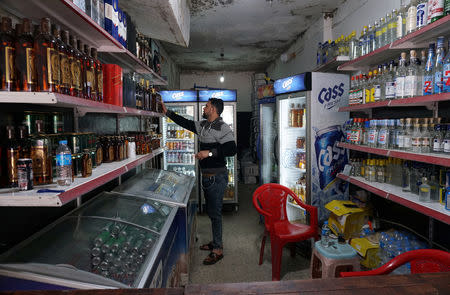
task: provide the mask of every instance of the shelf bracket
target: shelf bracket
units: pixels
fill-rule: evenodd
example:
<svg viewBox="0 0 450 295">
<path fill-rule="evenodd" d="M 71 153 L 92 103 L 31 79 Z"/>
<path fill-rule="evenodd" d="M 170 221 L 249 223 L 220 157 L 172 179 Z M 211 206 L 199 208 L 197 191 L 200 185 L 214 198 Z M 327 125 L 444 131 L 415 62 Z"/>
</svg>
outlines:
<svg viewBox="0 0 450 295">
<path fill-rule="evenodd" d="M 74 109 L 74 113 L 79 117 L 83 117 L 89 112 L 87 108 L 79 107 L 75 107 Z"/>
</svg>

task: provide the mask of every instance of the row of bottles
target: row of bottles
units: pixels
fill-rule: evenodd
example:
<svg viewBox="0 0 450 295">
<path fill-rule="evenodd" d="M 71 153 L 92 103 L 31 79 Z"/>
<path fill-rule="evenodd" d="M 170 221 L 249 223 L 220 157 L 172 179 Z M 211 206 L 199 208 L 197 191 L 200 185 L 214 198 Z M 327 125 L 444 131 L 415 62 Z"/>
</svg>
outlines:
<svg viewBox="0 0 450 295">
<path fill-rule="evenodd" d="M 398 66 L 393 60 L 388 64 L 379 65 L 378 68 L 371 71 L 367 74 L 361 74 L 351 77 L 351 82 L 349 94 L 349 104 L 354 105 L 380 101 L 445 93 L 450 91 L 450 53 L 446 55 L 446 49 L 444 45 L 445 37 L 439 37 L 437 43 L 437 52 L 434 43 L 430 44 L 427 57 L 427 52 L 423 49 L 420 60 L 415 50 L 410 51 L 409 63 L 407 60 L 407 54 L 402 52 Z"/>
<path fill-rule="evenodd" d="M 446 192 L 449 187 L 448 177 L 449 172 L 445 168 L 418 162 L 406 161 L 401 159 L 391 158 L 379 158 L 359 159 L 355 158 L 351 159 L 352 171 L 352 176 L 361 177 L 370 182 L 385 183 L 401 187 L 403 192 L 410 192 L 418 195 L 418 201 L 423 202 L 438 202 L 445 206 Z"/>
<path fill-rule="evenodd" d="M 188 151 L 194 151 L 194 147 L 195 145 L 194 141 L 167 141 L 166 144 L 166 148 L 169 150 Z"/>
<path fill-rule="evenodd" d="M 168 119 L 168 123 L 167 128 L 166 134 L 168 139 L 193 139 L 194 137 L 194 133 L 170 122 L 169 121 L 171 119 Z"/>
<path fill-rule="evenodd" d="M 161 75 L 161 67 L 159 53 L 157 50 L 152 48 L 152 44 L 154 41 L 139 32 L 136 37 L 136 56 L 141 60 L 149 67 L 153 69 L 158 75 Z"/>
<path fill-rule="evenodd" d="M 86 45 L 82 41 L 77 39 L 66 30 L 61 31 L 57 25 L 51 26 L 49 18 L 43 18 L 39 26 L 34 27 L 34 34 L 32 34 L 32 25 L 30 19 L 23 19 L 21 23 L 17 23 L 14 31 L 12 27 L 11 19 L 7 17 L 2 17 L 0 40 L 0 59 L 1 91 L 32 91 L 55 92 L 98 101 L 103 101 L 103 76 L 102 65 L 97 58 L 97 50 Z"/>
<path fill-rule="evenodd" d="M 191 152 L 167 152 L 167 163 L 184 164 L 188 164 L 195 165 L 195 154 Z"/>
<path fill-rule="evenodd" d="M 303 202 L 306 202 L 306 180 L 305 176 L 300 177 L 297 182 L 289 187 Z M 295 204 L 297 204 L 295 200 L 293 199 L 288 200 Z"/>
<path fill-rule="evenodd" d="M 288 126 L 291 127 L 297 127 L 301 128 L 305 126 L 306 124 L 306 108 L 305 104 L 296 104 L 292 103 L 290 106 L 289 113 L 289 119 Z"/>
<path fill-rule="evenodd" d="M 450 14 L 450 2 L 443 0 L 412 0 L 408 6 L 402 6 L 399 10 L 395 9 L 391 12 L 387 13 L 385 17 L 382 17 L 372 25 L 364 26 L 359 37 L 357 35 L 355 29 L 351 34 L 346 37 L 342 35 L 334 41 L 329 40 L 323 43 L 319 43 L 317 51 L 317 65 L 323 64 L 339 55 L 348 56 L 353 59 L 363 56 L 375 50 L 393 42 L 445 16 Z"/>
<path fill-rule="evenodd" d="M 184 166 L 182 167 L 178 166 L 174 166 L 173 168 L 172 166 L 172 171 L 186 175 L 190 176 L 195 177 L 195 170 L 192 168 L 187 168 Z"/>
<path fill-rule="evenodd" d="M 123 106 L 136 108 L 149 111 L 157 112 L 161 112 L 162 108 L 160 104 L 161 98 L 160 94 L 158 93 L 158 89 L 151 85 L 149 80 L 141 79 L 138 82 L 138 77 L 136 73 L 128 73 L 123 75 L 123 86 L 122 90 L 123 100 Z M 115 80 L 112 81 L 115 83 Z"/>
<path fill-rule="evenodd" d="M 450 153 L 450 124 L 441 123 L 441 118 L 415 118 L 370 120 L 359 118 L 355 118 L 348 121 L 344 126 L 346 137 L 346 142 L 359 145 L 364 145 L 375 148 L 396 149 L 418 153 Z"/>
</svg>

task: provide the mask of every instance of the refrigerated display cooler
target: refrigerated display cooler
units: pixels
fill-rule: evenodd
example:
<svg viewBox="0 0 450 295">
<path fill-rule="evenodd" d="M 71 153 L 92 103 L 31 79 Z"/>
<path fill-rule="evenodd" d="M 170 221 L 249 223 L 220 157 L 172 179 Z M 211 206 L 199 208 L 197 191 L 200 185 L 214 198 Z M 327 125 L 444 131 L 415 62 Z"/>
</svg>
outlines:
<svg viewBox="0 0 450 295">
<path fill-rule="evenodd" d="M 278 156 L 277 151 L 278 145 L 277 145 L 279 138 L 278 138 L 276 97 L 259 99 L 260 123 L 259 121 L 260 126 L 259 153 L 260 179 L 260 184 L 273 183 L 278 183 L 278 162 L 277 158 Z"/>
<path fill-rule="evenodd" d="M 179 240 L 180 223 L 175 221 L 177 214 L 177 207 L 173 205 L 141 196 L 118 193 L 103 192 L 72 212 L 64 216 L 0 256 L 0 290 L 67 289 L 127 288 L 168 287 L 173 286 L 182 261 L 182 253 Z M 147 185 L 160 188 L 154 192 L 166 196 L 169 190 L 180 199 L 185 199 L 190 192 L 186 183 L 165 183 L 171 179 L 166 178 L 159 182 L 150 178 L 146 180 Z"/>
<path fill-rule="evenodd" d="M 277 97 L 278 127 L 278 151 L 279 183 L 290 188 L 306 203 L 318 207 L 320 221 L 326 220 L 328 213 L 324 206 L 330 201 L 336 199 L 343 199 L 348 197 L 348 185 L 335 177 L 348 162 L 348 153 L 345 149 L 338 147 L 337 143 L 345 138 L 341 127 L 349 117 L 348 112 L 338 112 L 339 107 L 348 105 L 349 78 L 347 75 L 312 72 L 302 74 L 277 80 L 274 84 L 274 90 Z M 288 200 L 287 213 L 289 219 L 301 222 L 306 222 L 305 211 L 292 200 Z"/>
<path fill-rule="evenodd" d="M 199 104 L 199 115 L 203 114 L 203 109 L 210 98 L 221 98 L 224 102 L 224 109 L 221 115 L 223 121 L 231 127 L 235 137 L 235 141 L 237 140 L 236 127 L 236 114 L 237 90 L 226 90 L 219 89 L 215 90 L 198 90 Z M 233 206 L 236 212 L 238 209 L 238 194 L 237 171 L 237 167 L 236 163 L 237 159 L 237 155 L 226 158 L 226 164 L 228 172 L 228 185 L 225 191 L 223 201 L 224 206 Z M 205 204 L 204 200 L 203 191 L 201 191 L 201 204 L 200 208 Z"/>
<path fill-rule="evenodd" d="M 163 159 L 163 166 L 164 170 L 173 171 L 191 176 L 196 177 L 198 172 L 198 162 L 195 158 L 198 149 L 196 137 L 193 132 L 187 130 L 177 125 L 170 118 L 162 117 L 163 135 L 163 144 L 165 148 Z M 197 90 L 175 90 L 171 91 L 160 91 L 161 96 L 168 109 L 190 120 L 198 120 L 197 94 Z M 192 194 L 198 198 L 199 192 L 199 187 L 196 181 Z"/>
</svg>

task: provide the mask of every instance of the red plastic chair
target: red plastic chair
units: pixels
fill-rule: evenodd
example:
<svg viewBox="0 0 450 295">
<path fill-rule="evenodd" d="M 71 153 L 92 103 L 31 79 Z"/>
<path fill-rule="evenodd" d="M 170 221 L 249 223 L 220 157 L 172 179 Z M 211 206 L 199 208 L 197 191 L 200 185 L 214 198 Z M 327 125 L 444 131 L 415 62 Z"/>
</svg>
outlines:
<svg viewBox="0 0 450 295">
<path fill-rule="evenodd" d="M 272 262 L 272 281 L 280 280 L 281 261 L 283 248 L 287 243 L 303 241 L 312 238 L 318 241 L 318 215 L 316 207 L 304 204 L 290 189 L 281 185 L 280 184 L 265 184 L 258 188 L 253 194 L 253 204 L 257 211 L 264 216 L 265 224 L 265 230 L 261 245 L 259 265 L 262 265 L 265 243 L 267 234 L 270 234 Z M 310 219 L 310 225 L 298 224 L 291 224 L 287 218 L 286 203 L 289 195 L 296 201 L 298 205 L 305 209 L 309 213 Z"/>
<path fill-rule="evenodd" d="M 411 264 L 411 274 L 421 273 L 442 272 L 450 272 L 450 253 L 444 251 L 432 249 L 422 249 L 420 250 L 414 250 L 403 253 L 395 257 L 385 264 L 376 269 L 367 271 L 349 272 L 341 272 L 339 276 L 344 277 L 367 276 L 378 275 L 382 275 L 389 274 L 397 268 L 407 263 Z"/>
</svg>

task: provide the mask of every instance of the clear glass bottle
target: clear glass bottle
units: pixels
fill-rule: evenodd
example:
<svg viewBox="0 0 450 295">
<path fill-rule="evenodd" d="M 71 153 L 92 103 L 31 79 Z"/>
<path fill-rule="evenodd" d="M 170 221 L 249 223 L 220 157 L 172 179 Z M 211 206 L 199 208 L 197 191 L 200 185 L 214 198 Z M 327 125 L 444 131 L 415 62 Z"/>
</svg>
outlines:
<svg viewBox="0 0 450 295">
<path fill-rule="evenodd" d="M 382 65 L 378 65 L 378 70 L 374 70 L 373 77 L 373 81 L 372 85 L 373 91 L 373 95 L 372 99 L 374 102 L 381 101 L 381 97 L 382 89 L 381 91 L 382 77 L 381 79 L 382 73 Z"/>
<path fill-rule="evenodd" d="M 368 31 L 368 27 L 366 26 L 364 26 L 362 31 L 361 34 L 359 41 L 360 41 L 359 43 L 361 47 L 361 56 L 368 54 L 366 44 L 366 40 Z"/>
<path fill-rule="evenodd" d="M 397 9 L 394 9 L 392 12 L 391 16 L 390 29 L 390 38 L 389 43 L 390 43 L 394 42 L 397 38 L 397 29 L 398 13 Z"/>
<path fill-rule="evenodd" d="M 406 118 L 405 121 L 405 129 L 403 139 L 403 150 L 410 151 L 412 148 L 412 119 L 410 118 Z"/>
<path fill-rule="evenodd" d="M 419 29 L 427 25 L 428 11 L 428 0 L 420 0 L 418 4 L 417 5 L 417 21 L 416 25 L 417 29 Z"/>
<path fill-rule="evenodd" d="M 394 149 L 396 144 L 396 134 L 397 136 L 396 129 L 396 124 L 397 120 L 393 119 L 389 119 L 388 122 L 388 129 L 389 135 L 388 140 L 388 144 L 387 148 L 392 149 Z"/>
<path fill-rule="evenodd" d="M 419 69 L 417 65 L 416 58 L 417 60 L 416 51 L 411 49 L 410 54 L 410 61 L 409 65 L 406 70 L 405 84 L 404 89 L 404 97 L 414 97 L 418 95 L 418 91 Z"/>
<path fill-rule="evenodd" d="M 428 56 L 425 69 L 423 76 L 422 91 L 422 95 L 430 95 L 434 94 L 434 67 L 435 49 L 435 45 L 436 44 L 432 43 L 429 45 Z"/>
<path fill-rule="evenodd" d="M 445 37 L 438 37 L 437 42 L 436 60 L 434 69 L 433 70 L 434 76 L 434 94 L 438 94 L 443 93 L 443 89 L 444 81 L 443 77 L 444 59 L 446 54 L 445 53 L 445 47 L 444 43 Z"/>
<path fill-rule="evenodd" d="M 356 37 L 356 31 L 352 31 L 351 35 L 350 33 L 349 48 L 349 55 L 350 59 L 354 59 L 358 57 L 358 40 Z"/>
<path fill-rule="evenodd" d="M 384 39 L 384 43 L 385 45 L 390 43 L 391 37 L 391 26 L 392 16 L 390 12 L 389 11 L 386 15 L 385 21 L 385 25 L 383 29 L 383 34 L 385 35 Z"/>
<path fill-rule="evenodd" d="M 387 29 L 385 25 L 386 25 L 385 19 L 382 17 L 379 21 L 380 28 L 379 29 L 378 47 L 379 48 L 383 47 L 385 44 L 386 38 L 385 40 L 386 34 Z"/>
<path fill-rule="evenodd" d="M 368 145 L 368 141 L 370 125 L 370 121 L 366 120 L 365 122 L 364 120 L 364 126 L 362 134 L 362 145 Z"/>
<path fill-rule="evenodd" d="M 418 118 L 414 119 L 412 136 L 411 137 L 411 146 L 410 151 L 418 153 L 422 152 L 421 151 L 421 137 L 420 122 Z"/>
<path fill-rule="evenodd" d="M 416 30 L 417 22 L 417 8 L 418 0 L 411 0 L 407 10 L 406 32 L 408 34 L 413 32 Z"/>
<path fill-rule="evenodd" d="M 450 38 L 448 42 L 449 47 L 449 51 L 444 59 L 443 66 L 443 92 L 447 93 L 450 92 Z M 450 2 L 448 2 L 448 8 L 450 12 Z"/>
<path fill-rule="evenodd" d="M 404 144 L 405 126 L 405 119 L 398 119 L 397 124 L 396 135 L 395 148 L 398 149 L 403 150 L 404 148 Z"/>
<path fill-rule="evenodd" d="M 446 130 L 443 142 L 444 142 L 443 152 L 446 153 L 450 153 L 450 125 L 447 125 L 446 128 Z"/>
<path fill-rule="evenodd" d="M 374 30 L 375 34 L 374 41 L 372 46 L 374 50 L 380 48 L 380 43 L 382 36 L 382 28 L 379 22 L 377 21 L 375 21 L 374 26 Z"/>
<path fill-rule="evenodd" d="M 422 178 L 422 183 L 419 187 L 419 201 L 422 202 L 431 202 L 431 189 L 429 184 L 428 183 L 428 179 L 425 177 Z"/>
<path fill-rule="evenodd" d="M 421 136 L 421 153 L 430 153 L 431 151 L 431 145 L 432 135 L 429 128 L 429 120 L 428 118 L 424 118 L 423 120 Z"/>
<path fill-rule="evenodd" d="M 430 187 L 430 201 L 433 202 L 439 202 L 439 184 L 434 174 L 433 173 L 430 177 L 428 184 Z"/>
<path fill-rule="evenodd" d="M 385 167 L 385 160 L 378 160 L 378 164 L 376 170 L 376 182 L 383 183 L 385 183 L 385 172 L 386 174 Z"/>
<path fill-rule="evenodd" d="M 380 148 L 382 148 L 387 149 L 389 146 L 389 137 L 388 120 L 384 119 L 386 120 L 380 120 L 378 121 L 380 126 L 378 134 L 378 142 L 377 146 Z"/>
<path fill-rule="evenodd" d="M 406 35 L 406 25 L 407 11 L 407 7 L 404 5 L 402 5 L 397 15 L 397 28 L 396 39 L 399 39 Z"/>
<path fill-rule="evenodd" d="M 396 95 L 395 73 L 395 63 L 392 59 L 389 65 L 389 69 L 385 74 L 383 79 L 385 82 L 385 94 L 384 96 L 386 100 L 388 100 L 395 99 Z"/>
<path fill-rule="evenodd" d="M 410 180 L 410 172 L 411 172 L 409 163 L 406 161 L 405 161 L 402 168 L 402 191 L 405 192 L 409 192 L 411 191 Z"/>
<path fill-rule="evenodd" d="M 376 182 L 377 181 L 376 164 L 377 163 L 375 159 L 369 160 L 370 162 L 370 164 L 368 174 L 368 181 L 372 182 Z"/>
<path fill-rule="evenodd" d="M 404 98 L 405 96 L 405 82 L 407 73 L 406 62 L 406 53 L 402 51 L 398 68 L 397 68 L 395 80 L 396 90 L 396 96 L 395 94 L 396 99 Z"/>
<path fill-rule="evenodd" d="M 377 120 L 374 120 L 374 119 L 370 121 L 370 128 L 368 134 L 368 146 L 371 147 L 377 147 L 377 143 L 378 135 L 376 124 L 377 124 Z"/>
</svg>

